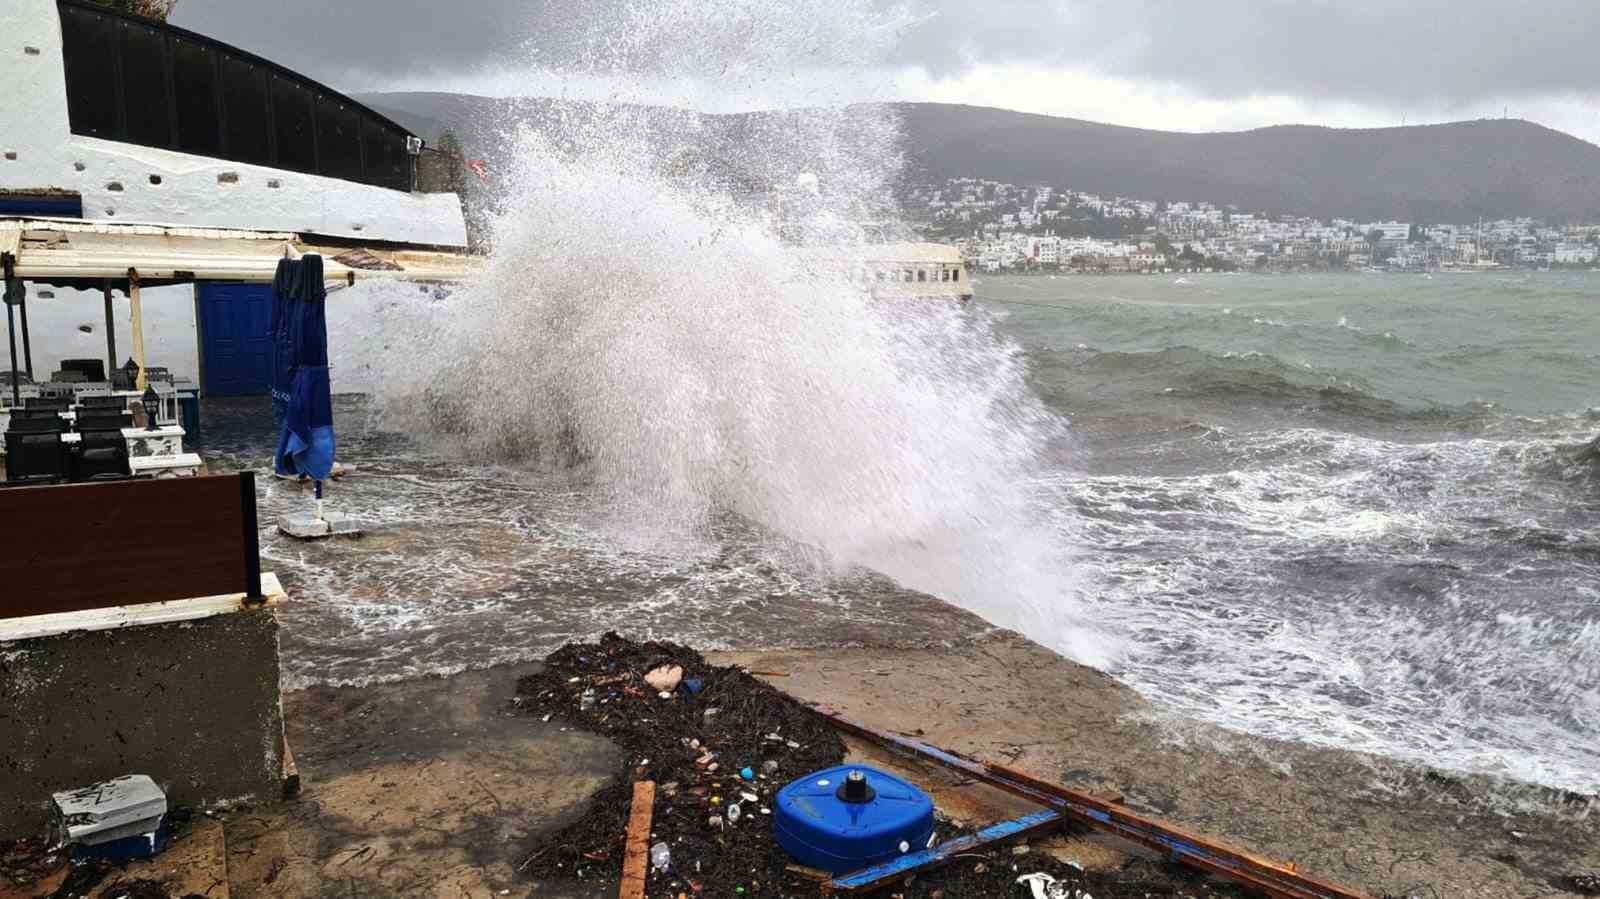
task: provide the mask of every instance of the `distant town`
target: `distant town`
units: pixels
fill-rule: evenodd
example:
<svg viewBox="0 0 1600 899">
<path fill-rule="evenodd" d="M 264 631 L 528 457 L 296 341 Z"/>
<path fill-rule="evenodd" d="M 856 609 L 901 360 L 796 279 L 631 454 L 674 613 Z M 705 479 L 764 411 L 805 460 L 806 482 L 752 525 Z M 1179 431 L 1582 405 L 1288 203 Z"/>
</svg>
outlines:
<svg viewBox="0 0 1600 899">
<path fill-rule="evenodd" d="M 960 178 L 912 188 L 904 199 L 909 218 L 927 238 L 957 245 L 970 265 L 985 272 L 1147 273 L 1182 271 L 1289 271 L 1388 270 L 1408 271 L 1591 268 L 1600 263 L 1600 224 L 1554 226 L 1531 218 L 1449 224 L 1386 221 L 1364 222 L 1269 215 L 1211 203 L 1106 197 L 1062 187 L 1011 184 L 977 178 Z"/>
</svg>

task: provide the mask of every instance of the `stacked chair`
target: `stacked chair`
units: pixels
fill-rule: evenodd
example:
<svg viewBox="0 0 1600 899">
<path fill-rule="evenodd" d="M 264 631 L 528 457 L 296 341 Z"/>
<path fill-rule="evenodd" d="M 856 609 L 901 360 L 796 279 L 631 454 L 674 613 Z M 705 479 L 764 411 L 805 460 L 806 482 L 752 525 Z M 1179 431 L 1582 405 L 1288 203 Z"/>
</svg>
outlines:
<svg viewBox="0 0 1600 899">
<path fill-rule="evenodd" d="M 60 414 L 66 411 L 67 403 L 64 399 L 29 398 L 24 408 L 12 409 L 6 435 L 6 484 L 18 485 L 127 478 L 131 476 L 128 451 L 123 429 L 133 425 L 133 415 L 127 410 L 125 397 L 85 397 L 75 411 L 75 423 Z M 67 444 L 61 437 L 73 428 L 79 435 L 77 444 Z"/>
<path fill-rule="evenodd" d="M 98 480 L 130 477 L 128 450 L 122 430 L 133 425 L 133 415 L 124 409 L 83 405 L 78 408 L 76 428 L 81 435 L 79 450 L 74 457 L 73 480 Z"/>
<path fill-rule="evenodd" d="M 31 484 L 60 482 L 70 476 L 71 468 L 66 445 L 61 441 L 61 435 L 67 431 L 68 422 L 52 409 L 24 409 L 12 409 L 6 435 L 6 460 L 7 482 L 11 484 Z"/>
</svg>

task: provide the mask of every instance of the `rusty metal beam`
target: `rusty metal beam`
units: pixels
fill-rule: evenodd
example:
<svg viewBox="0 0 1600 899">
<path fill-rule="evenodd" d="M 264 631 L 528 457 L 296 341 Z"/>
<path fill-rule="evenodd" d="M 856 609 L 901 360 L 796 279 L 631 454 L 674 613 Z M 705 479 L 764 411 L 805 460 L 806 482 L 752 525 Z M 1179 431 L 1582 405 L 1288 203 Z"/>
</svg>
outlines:
<svg viewBox="0 0 1600 899">
<path fill-rule="evenodd" d="M 1302 874 L 1291 864 L 1278 863 L 1189 832 L 1167 822 L 1145 816 L 1091 794 L 1046 782 L 998 765 L 975 760 L 902 735 L 881 732 L 843 716 L 818 703 L 809 707 L 843 731 L 895 751 L 943 766 L 1053 810 L 1075 821 L 1166 853 L 1174 861 L 1256 887 L 1276 899 L 1371 899 L 1365 894 Z"/>
</svg>

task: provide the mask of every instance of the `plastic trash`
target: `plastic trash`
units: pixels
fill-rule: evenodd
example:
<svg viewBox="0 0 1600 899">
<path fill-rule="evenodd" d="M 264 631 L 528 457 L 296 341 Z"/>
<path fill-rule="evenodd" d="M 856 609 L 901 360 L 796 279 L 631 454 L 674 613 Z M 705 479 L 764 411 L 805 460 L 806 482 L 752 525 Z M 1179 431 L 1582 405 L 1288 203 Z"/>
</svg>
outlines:
<svg viewBox="0 0 1600 899">
<path fill-rule="evenodd" d="M 754 780 L 754 771 L 749 767 L 745 767 L 740 770 L 741 779 L 748 780 Z"/>
<path fill-rule="evenodd" d="M 1020 876 L 1015 882 L 1026 885 L 1030 888 L 1033 899 L 1093 899 L 1092 895 L 1087 892 L 1071 888 L 1066 883 L 1058 881 L 1050 875 L 1040 872 Z"/>
<path fill-rule="evenodd" d="M 683 682 L 684 688 L 692 695 L 698 695 L 701 691 L 703 687 L 703 681 L 699 678 L 686 678 Z"/>
<path fill-rule="evenodd" d="M 645 675 L 644 680 L 652 689 L 663 692 L 675 690 L 683 678 L 683 670 L 681 666 L 673 665 L 663 665 L 651 671 Z"/>
<path fill-rule="evenodd" d="M 652 866 L 655 870 L 664 872 L 671 866 L 671 854 L 670 847 L 664 842 L 658 842 L 651 847 L 650 858 Z"/>
<path fill-rule="evenodd" d="M 726 820 L 731 824 L 737 823 L 741 817 L 742 811 L 739 803 L 732 803 L 727 807 L 726 814 Z"/>
<path fill-rule="evenodd" d="M 778 762 L 774 760 L 767 760 L 762 764 L 763 771 L 768 774 L 773 774 L 777 772 L 779 768 Z"/>
<path fill-rule="evenodd" d="M 591 710 L 595 707 L 597 700 L 597 696 L 596 691 L 592 688 L 588 688 L 583 693 L 580 700 L 580 710 L 586 712 Z"/>
</svg>

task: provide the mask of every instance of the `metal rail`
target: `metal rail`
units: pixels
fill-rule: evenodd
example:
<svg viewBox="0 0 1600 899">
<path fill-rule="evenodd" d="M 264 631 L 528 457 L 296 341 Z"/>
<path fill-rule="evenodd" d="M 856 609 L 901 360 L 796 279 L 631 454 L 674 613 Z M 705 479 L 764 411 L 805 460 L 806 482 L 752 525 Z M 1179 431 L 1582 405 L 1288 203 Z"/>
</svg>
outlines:
<svg viewBox="0 0 1600 899">
<path fill-rule="evenodd" d="M 865 892 L 907 875 L 947 864 L 958 854 L 977 850 L 993 844 L 1023 838 L 1042 832 L 1059 829 L 1064 816 L 1056 811 L 1043 811 L 990 826 L 975 834 L 949 840 L 927 849 L 901 856 L 883 864 L 837 877 L 825 885 L 823 894 Z"/>
<path fill-rule="evenodd" d="M 843 731 L 902 754 L 940 765 L 1041 805 L 1085 825 L 1164 852 L 1175 861 L 1258 888 L 1276 899 L 1371 899 L 1365 894 L 1302 874 L 1293 865 L 1272 861 L 1184 830 L 1169 823 L 1139 814 L 1090 794 L 1043 781 L 1005 767 L 972 759 L 905 736 L 882 732 L 845 717 L 821 704 L 808 706 Z"/>
</svg>

